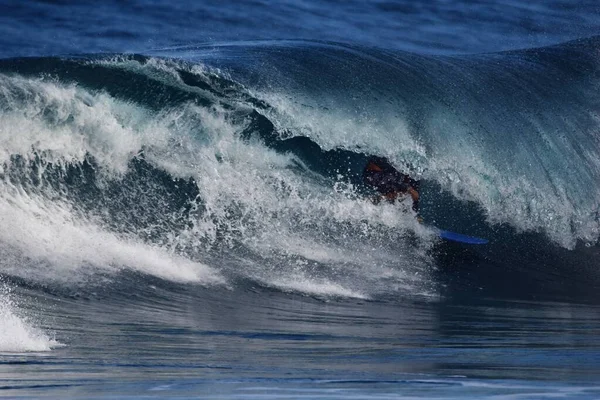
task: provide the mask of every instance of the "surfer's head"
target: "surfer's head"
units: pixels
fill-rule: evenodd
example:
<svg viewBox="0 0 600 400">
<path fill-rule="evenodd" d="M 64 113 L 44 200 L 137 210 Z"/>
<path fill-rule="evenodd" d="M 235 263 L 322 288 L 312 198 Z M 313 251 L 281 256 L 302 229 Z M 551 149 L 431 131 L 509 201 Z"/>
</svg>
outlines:
<svg viewBox="0 0 600 400">
<path fill-rule="evenodd" d="M 377 156 L 371 156 L 368 160 L 367 166 L 367 170 L 375 171 L 394 170 L 396 169 L 389 163 L 389 162 L 386 158 Z"/>
</svg>

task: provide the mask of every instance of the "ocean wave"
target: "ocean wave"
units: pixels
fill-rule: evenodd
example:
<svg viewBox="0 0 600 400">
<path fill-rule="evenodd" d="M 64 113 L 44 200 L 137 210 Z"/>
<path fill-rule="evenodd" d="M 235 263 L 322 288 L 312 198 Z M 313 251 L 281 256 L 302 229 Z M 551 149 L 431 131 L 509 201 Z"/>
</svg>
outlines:
<svg viewBox="0 0 600 400">
<path fill-rule="evenodd" d="M 440 245 L 434 230 L 418 223 L 406 204 L 373 206 L 366 198 L 360 175 L 368 155 L 382 155 L 422 180 L 422 214 L 427 222 L 472 234 L 486 235 L 493 243 L 481 256 L 494 256 L 495 236 L 511 243 L 543 241 L 543 248 L 574 249 L 578 242 L 594 246 L 599 234 L 600 173 L 595 84 L 597 38 L 550 48 L 462 57 L 433 57 L 317 42 L 271 42 L 171 49 L 148 56 L 130 55 L 1 60 L 0 65 L 0 213 L 8 225 L 0 239 L 2 251 L 18 262 L 3 263 L 1 273 L 31 280 L 81 281 L 96 273 L 115 273 L 127 269 L 169 280 L 230 287 L 240 280 L 310 295 L 372 299 L 391 295 L 432 296 L 439 290 L 433 275 L 440 261 L 435 249 Z"/>
<path fill-rule="evenodd" d="M 210 48 L 210 60 L 221 68 L 229 70 L 259 98 L 271 106 L 263 111 L 282 138 L 306 137 L 325 150 L 340 149 L 387 156 L 399 166 L 408 165 L 426 180 L 434 182 L 458 199 L 475 202 L 482 209 L 489 224 L 508 224 L 520 232 L 540 232 L 559 245 L 573 249 L 578 241 L 595 244 L 599 233 L 599 193 L 596 183 L 599 177 L 597 94 L 597 37 L 551 47 L 494 54 L 448 57 L 424 56 L 326 43 L 289 42 L 249 46 L 229 45 Z M 177 49 L 163 54 L 179 54 L 195 61 L 201 61 L 207 50 L 200 48 L 194 51 Z"/>
</svg>

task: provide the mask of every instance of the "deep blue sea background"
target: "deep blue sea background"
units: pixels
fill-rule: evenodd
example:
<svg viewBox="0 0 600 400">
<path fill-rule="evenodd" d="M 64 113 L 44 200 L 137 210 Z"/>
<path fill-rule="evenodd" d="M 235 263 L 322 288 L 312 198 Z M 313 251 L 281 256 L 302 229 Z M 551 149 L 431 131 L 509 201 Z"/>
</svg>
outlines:
<svg viewBox="0 0 600 400">
<path fill-rule="evenodd" d="M 600 5 L 594 1 L 443 1 L 249 1 L 0 1 L 0 398 L 99 399 L 204 398 L 215 399 L 466 399 L 600 398 L 600 67 Z M 360 175 L 370 155 L 380 155 L 421 181 L 421 225 L 407 203 L 374 205 Z M 469 246 L 440 240 L 436 227 L 490 239 L 487 246 Z"/>
<path fill-rule="evenodd" d="M 26 2 L 5 0 L 1 17 L 1 53 L 2 57 L 113 52 L 143 52 L 160 47 L 231 41 L 297 39 L 324 40 L 435 54 L 489 52 L 546 45 L 599 34 L 599 5 L 590 0 L 574 1 L 560 0 L 540 1 L 453 1 L 435 0 L 430 2 L 410 1 L 201 1 L 197 2 L 129 1 L 106 1 L 96 5 L 83 1 L 40 1 Z"/>
</svg>

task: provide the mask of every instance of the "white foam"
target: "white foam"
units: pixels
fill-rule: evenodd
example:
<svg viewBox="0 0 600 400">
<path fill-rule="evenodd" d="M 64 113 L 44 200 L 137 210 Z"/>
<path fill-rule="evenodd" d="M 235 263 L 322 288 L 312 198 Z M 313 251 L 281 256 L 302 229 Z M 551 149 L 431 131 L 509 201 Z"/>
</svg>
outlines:
<svg viewBox="0 0 600 400">
<path fill-rule="evenodd" d="M 406 231 L 427 238 L 412 216 L 388 205 L 376 206 L 356 198 L 352 189 L 336 190 L 320 178 L 302 170 L 294 156 L 278 154 L 258 142 L 239 139 L 238 132 L 244 127 L 233 125 L 227 111 L 216 106 L 209 109 L 190 103 L 154 115 L 140 107 L 118 101 L 103 93 L 92 93 L 78 87 L 19 78 L 4 78 L 0 83 L 31 95 L 36 101 L 13 105 L 0 115 L 0 144 L 6 144 L 6 153 L 0 161 L 7 161 L 12 154 L 33 158 L 32 146 L 57 165 L 82 160 L 88 152 L 100 165 L 99 172 L 117 180 L 126 169 L 128 161 L 143 148 L 146 161 L 178 177 L 193 177 L 198 186 L 203 210 L 184 232 L 171 235 L 160 245 L 146 244 L 132 234 L 126 236 L 108 231 L 101 221 L 92 220 L 59 194 L 36 193 L 4 181 L 0 187 L 0 217 L 5 227 L 0 233 L 2 271 L 29 279 L 70 281 L 84 279 L 90 271 L 114 272 L 127 268 L 171 280 L 206 284 L 225 283 L 222 275 L 205 264 L 171 253 L 173 248 L 196 248 L 201 243 L 224 245 L 237 241 L 258 252 L 268 265 L 257 265 L 245 271 L 234 265 L 234 272 L 282 289 L 317 295 L 367 298 L 390 282 L 407 293 L 423 291 L 420 283 L 427 280 L 427 259 L 403 244 Z M 357 246 L 356 251 L 347 251 L 353 241 L 336 241 L 335 235 L 357 235 L 366 241 L 372 238 L 398 242 L 392 255 L 373 257 L 374 251 Z M 348 270 L 348 279 L 316 277 L 294 263 L 286 265 L 287 257 L 337 265 Z M 51 121 L 40 110 L 55 110 Z M 276 253 L 269 250 L 269 243 L 278 246 Z M 274 273 L 275 264 L 283 269 Z"/>
<path fill-rule="evenodd" d="M 3 223 L 3 228 L 0 232 L 0 242 L 12 250 L 13 260 L 5 256 L 9 250 L 4 247 L 4 261 L 0 264 L 5 272 L 31 279 L 60 280 L 76 280 L 84 277 L 77 274 L 78 270 L 90 265 L 108 272 L 114 272 L 124 268 L 128 268 L 174 281 L 187 282 L 196 282 L 206 284 L 223 283 L 223 279 L 211 267 L 170 253 L 162 249 L 131 239 L 117 236 L 88 221 L 79 220 L 70 211 L 69 204 L 59 201 L 52 201 L 22 192 L 15 191 L 9 200 L 0 197 L 0 217 Z M 23 266 L 23 258 L 29 259 L 30 269 Z M 15 257 L 22 260 L 14 262 Z M 14 254 L 17 249 L 21 254 Z"/>
<path fill-rule="evenodd" d="M 124 172 L 132 155 L 140 150 L 142 136 L 137 133 L 145 129 L 146 111 L 114 99 L 103 93 L 91 93 L 72 85 L 65 85 L 53 82 L 15 77 L 7 77 L 0 74 L 0 108 L 2 112 L 0 116 L 0 163 L 8 162 L 11 155 L 18 154 L 26 158 L 31 158 L 35 151 L 44 153 L 45 160 L 49 162 L 81 161 L 89 151 L 101 165 L 110 167 L 111 171 Z"/>
<path fill-rule="evenodd" d="M 423 292 L 423 282 L 427 280 L 428 258 L 410 246 L 403 246 L 405 233 L 415 232 L 424 239 L 424 246 L 431 242 L 430 233 L 417 223 L 412 213 L 402 213 L 402 207 L 383 205 L 377 207 L 369 202 L 356 199 L 353 189 L 335 190 L 329 184 L 295 168 L 298 164 L 292 155 L 281 155 L 256 142 L 245 142 L 236 138 L 236 130 L 219 111 L 210 113 L 205 110 L 197 110 L 212 142 L 204 148 L 195 148 L 187 160 L 181 152 L 177 163 L 167 164 L 152 156 L 152 161 L 176 175 L 193 174 L 201 193 L 205 213 L 198 218 L 192 228 L 177 238 L 186 242 L 202 239 L 215 242 L 216 238 L 238 240 L 267 260 L 265 264 L 250 265 L 241 273 L 237 267 L 235 272 L 278 288 L 316 295 L 367 298 L 368 294 L 389 290 L 389 286 L 381 283 L 381 276 L 393 277 L 393 285 L 402 286 L 403 293 Z M 347 279 L 327 279 L 314 277 L 295 262 L 299 259 L 309 260 L 345 269 Z M 352 235 L 356 235 L 367 244 L 372 239 L 396 242 L 392 254 L 356 245 Z M 235 210 L 239 218 L 232 218 L 230 210 Z"/>
<path fill-rule="evenodd" d="M 0 75 L 0 107 L 3 111 L 0 115 L 0 163 L 11 163 L 10 156 L 17 154 L 28 160 L 43 152 L 43 160 L 59 166 L 82 161 L 89 152 L 102 168 L 96 172 L 117 176 L 126 171 L 129 161 L 146 144 L 151 144 L 157 148 L 166 147 L 173 137 L 167 126 L 173 119 L 149 119 L 144 109 L 118 101 L 103 93 L 91 93 L 72 85 Z M 2 265 L 4 271 L 22 275 L 71 280 L 79 278 L 73 271 L 91 265 L 112 271 L 129 268 L 170 280 L 209 283 L 224 282 L 214 270 L 205 265 L 171 253 L 166 249 L 146 244 L 134 238 L 119 236 L 104 229 L 99 224 L 77 217 L 69 203 L 61 199 L 60 193 L 56 193 L 53 200 L 43 195 L 28 192 L 6 180 L 0 188 L 0 216 L 3 226 L 0 236 L 5 261 Z M 29 270 L 21 266 L 24 257 L 37 267 Z M 14 263 L 6 261 L 9 257 L 20 260 Z"/>
<path fill-rule="evenodd" d="M 50 351 L 51 349 L 62 345 L 54 340 L 49 338 L 44 332 L 34 327 L 23 317 L 18 316 L 16 306 L 12 301 L 10 296 L 5 287 L 0 290 L 0 352 L 8 353 L 37 352 Z"/>
<path fill-rule="evenodd" d="M 300 274 L 293 274 L 284 278 L 270 280 L 268 284 L 284 291 L 291 291 L 311 295 L 326 297 L 338 297 L 364 299 L 369 299 L 369 296 L 360 292 L 344 287 L 337 283 L 324 279 L 312 279 Z"/>
</svg>

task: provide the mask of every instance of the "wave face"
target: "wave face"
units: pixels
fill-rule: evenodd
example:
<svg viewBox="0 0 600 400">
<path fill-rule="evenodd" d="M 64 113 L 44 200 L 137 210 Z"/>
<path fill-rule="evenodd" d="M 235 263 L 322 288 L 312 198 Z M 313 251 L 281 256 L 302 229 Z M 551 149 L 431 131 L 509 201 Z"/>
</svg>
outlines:
<svg viewBox="0 0 600 400">
<path fill-rule="evenodd" d="M 542 232 L 559 245 L 572 249 L 578 240 L 594 244 L 598 239 L 599 179 L 597 92 L 597 38 L 548 48 L 464 57 L 428 57 L 330 45 L 312 47 L 283 45 L 248 48 L 233 46 L 209 50 L 212 56 L 223 54 L 221 65 L 255 71 L 244 83 L 252 87 L 252 80 L 259 80 L 258 96 L 272 107 L 266 113 L 279 131 L 292 136 L 306 136 L 325 149 L 344 149 L 388 156 L 398 165 L 410 164 L 426 180 L 435 182 L 458 198 L 476 203 L 491 224 L 507 224 L 520 231 Z M 205 57 L 203 52 L 189 58 L 198 61 Z M 269 70 L 267 80 L 260 76 L 263 70 Z"/>
<path fill-rule="evenodd" d="M 406 204 L 373 206 L 367 199 L 359 177 L 368 155 L 382 155 L 422 180 L 422 214 L 428 223 L 491 239 L 491 245 L 472 254 L 478 264 L 489 264 L 499 271 L 518 269 L 520 276 L 548 279 L 544 271 L 564 270 L 554 282 L 556 287 L 575 262 L 584 270 L 596 271 L 590 252 L 596 252 L 599 229 L 600 179 L 597 37 L 550 48 L 463 57 L 433 57 L 316 42 L 268 42 L 171 49 L 146 55 L 11 59 L 0 61 L 0 215 L 4 228 L 0 233 L 1 272 L 13 279 L 58 287 L 102 284 L 125 272 L 172 281 L 233 289 L 239 287 L 361 299 L 434 298 L 440 294 L 439 271 L 450 256 L 463 253 L 437 240 L 433 229 L 417 223 Z"/>
</svg>

